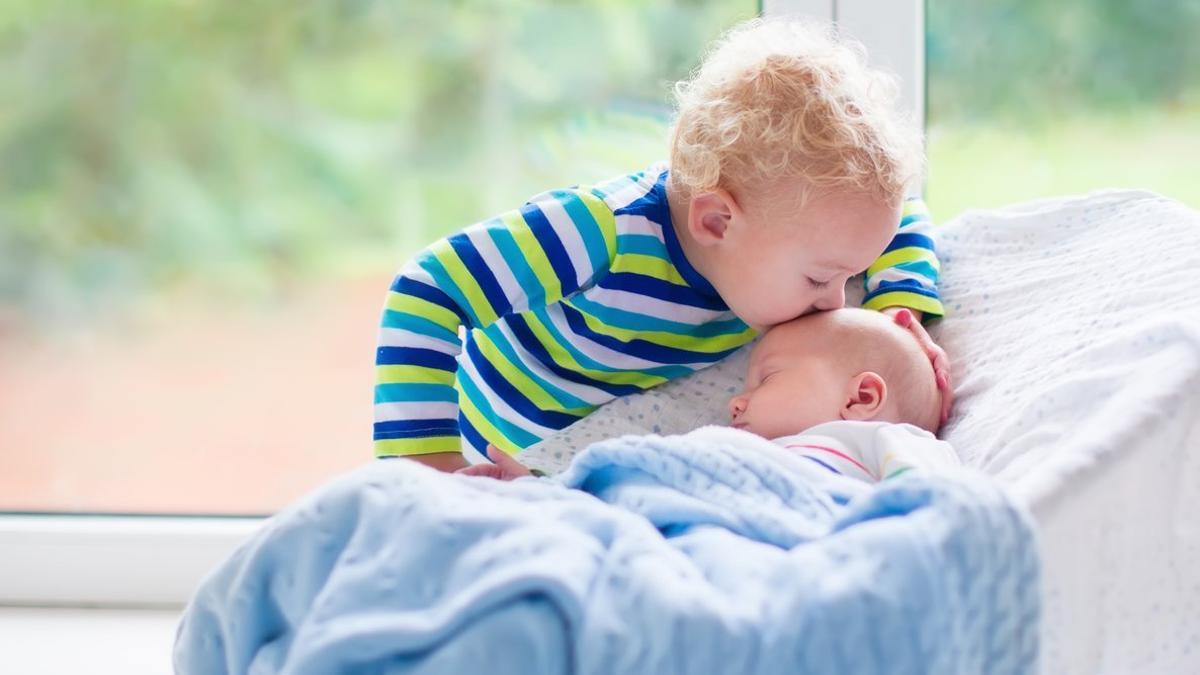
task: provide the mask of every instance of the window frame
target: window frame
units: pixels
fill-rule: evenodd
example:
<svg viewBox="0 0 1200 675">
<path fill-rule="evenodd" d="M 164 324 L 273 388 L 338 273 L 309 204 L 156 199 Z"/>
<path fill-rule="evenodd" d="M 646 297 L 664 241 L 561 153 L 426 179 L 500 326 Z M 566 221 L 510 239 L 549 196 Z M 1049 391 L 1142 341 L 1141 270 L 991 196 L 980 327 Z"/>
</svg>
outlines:
<svg viewBox="0 0 1200 675">
<path fill-rule="evenodd" d="M 264 517 L 235 517 L 63 514 L 0 514 L 0 605 L 39 606 L 174 607 L 185 604 L 204 577 L 268 519 Z M 867 46 L 872 64 L 897 74 L 901 82 L 901 104 L 924 127 L 925 118 L 924 0 L 763 0 L 761 6 L 764 17 L 799 15 L 832 22 Z"/>
</svg>

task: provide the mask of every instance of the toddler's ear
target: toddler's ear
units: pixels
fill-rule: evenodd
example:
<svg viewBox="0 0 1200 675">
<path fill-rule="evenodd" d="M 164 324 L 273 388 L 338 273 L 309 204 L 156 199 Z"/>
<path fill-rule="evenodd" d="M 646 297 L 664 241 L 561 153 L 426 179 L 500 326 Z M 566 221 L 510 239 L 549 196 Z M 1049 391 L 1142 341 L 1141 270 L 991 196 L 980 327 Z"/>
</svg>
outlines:
<svg viewBox="0 0 1200 675">
<path fill-rule="evenodd" d="M 887 386 L 883 378 L 874 372 L 866 371 L 851 378 L 840 414 L 843 420 L 854 420 L 865 421 L 874 419 L 882 413 L 887 399 Z"/>
<path fill-rule="evenodd" d="M 693 195 L 690 201 L 687 227 L 689 232 L 697 243 L 706 246 L 716 244 L 723 240 L 736 208 L 732 195 L 719 187 Z"/>
</svg>

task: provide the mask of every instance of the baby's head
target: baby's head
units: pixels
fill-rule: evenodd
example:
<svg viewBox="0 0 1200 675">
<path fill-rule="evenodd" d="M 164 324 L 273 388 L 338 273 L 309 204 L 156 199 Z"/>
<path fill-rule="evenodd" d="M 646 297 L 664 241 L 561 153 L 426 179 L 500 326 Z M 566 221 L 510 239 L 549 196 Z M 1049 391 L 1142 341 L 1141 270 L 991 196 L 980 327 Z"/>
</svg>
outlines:
<svg viewBox="0 0 1200 675">
<path fill-rule="evenodd" d="M 767 327 L 812 311 L 842 307 L 845 279 L 866 269 L 883 251 L 897 228 L 902 198 L 923 170 L 920 130 L 895 109 L 895 79 L 867 67 L 862 46 L 835 36 L 832 30 L 786 20 L 754 20 L 735 27 L 713 46 L 692 78 L 676 86 L 678 112 L 671 136 L 669 191 L 687 210 L 686 227 L 706 276 L 734 312 L 752 326 Z"/>
<path fill-rule="evenodd" d="M 839 420 L 867 420 L 908 423 L 935 433 L 939 424 L 941 402 L 930 361 L 910 332 L 895 324 L 889 316 L 870 310 L 844 308 L 834 311 L 814 313 L 774 327 L 765 334 L 752 352 L 744 391 L 729 402 L 733 425 L 770 439 L 797 433 L 817 424 Z"/>
</svg>

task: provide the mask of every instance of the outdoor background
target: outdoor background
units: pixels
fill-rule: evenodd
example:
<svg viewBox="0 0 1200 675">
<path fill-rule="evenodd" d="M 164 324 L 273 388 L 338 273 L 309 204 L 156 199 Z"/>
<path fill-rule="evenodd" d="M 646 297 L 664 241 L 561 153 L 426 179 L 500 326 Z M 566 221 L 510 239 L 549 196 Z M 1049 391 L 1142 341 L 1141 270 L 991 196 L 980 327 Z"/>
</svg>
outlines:
<svg viewBox="0 0 1200 675">
<path fill-rule="evenodd" d="M 0 255 L 0 511 L 269 513 L 333 474 L 369 460 L 374 327 L 392 274 L 411 253 L 443 234 L 517 205 L 534 192 L 631 171 L 664 157 L 670 85 L 694 67 L 705 44 L 727 26 L 758 13 L 757 1 L 475 0 L 435 3 L 396 0 L 246 0 L 236 3 L 177 0 L 9 0 L 0 7 Z M 1146 188 L 1200 207 L 1200 0 L 928 0 L 928 198 L 936 220 L 946 221 L 964 210 L 1108 187 Z"/>
</svg>

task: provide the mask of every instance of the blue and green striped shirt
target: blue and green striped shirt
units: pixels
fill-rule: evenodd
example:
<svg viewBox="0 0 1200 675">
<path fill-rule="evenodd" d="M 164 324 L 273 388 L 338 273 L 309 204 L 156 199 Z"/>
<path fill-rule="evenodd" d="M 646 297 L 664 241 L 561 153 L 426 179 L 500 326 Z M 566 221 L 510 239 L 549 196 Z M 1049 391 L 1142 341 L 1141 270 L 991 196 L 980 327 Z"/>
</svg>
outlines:
<svg viewBox="0 0 1200 675">
<path fill-rule="evenodd" d="M 660 166 L 598 185 L 542 193 L 517 210 L 478 224 L 439 241 L 420 253 L 400 271 L 388 294 L 377 348 L 374 439 L 377 456 L 457 452 L 468 446 L 481 453 L 489 442 L 512 454 L 561 429 L 618 396 L 635 393 L 709 366 L 751 340 L 757 333 L 731 313 L 712 285 L 687 262 L 671 224 L 665 186 L 667 170 Z M 937 261 L 926 232 L 929 220 L 919 202 L 908 202 L 898 235 L 867 277 L 867 306 L 906 305 L 933 315 L 942 313 L 936 292 Z"/>
</svg>

